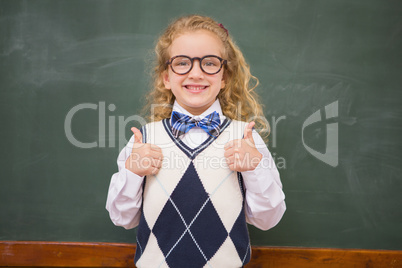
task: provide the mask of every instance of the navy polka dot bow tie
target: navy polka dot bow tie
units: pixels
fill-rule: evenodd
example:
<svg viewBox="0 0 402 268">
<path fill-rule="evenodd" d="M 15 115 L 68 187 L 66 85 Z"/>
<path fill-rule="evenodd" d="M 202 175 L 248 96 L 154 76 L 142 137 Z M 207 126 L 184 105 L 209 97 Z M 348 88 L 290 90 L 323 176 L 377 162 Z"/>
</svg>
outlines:
<svg viewBox="0 0 402 268">
<path fill-rule="evenodd" d="M 196 126 L 201 128 L 207 133 L 211 136 L 216 138 L 219 134 L 220 130 L 220 119 L 219 115 L 216 111 L 208 115 L 204 118 L 200 120 L 196 120 L 187 115 L 174 111 L 173 110 L 171 121 L 173 135 L 177 138 L 181 135 L 188 132 L 191 129 Z"/>
</svg>

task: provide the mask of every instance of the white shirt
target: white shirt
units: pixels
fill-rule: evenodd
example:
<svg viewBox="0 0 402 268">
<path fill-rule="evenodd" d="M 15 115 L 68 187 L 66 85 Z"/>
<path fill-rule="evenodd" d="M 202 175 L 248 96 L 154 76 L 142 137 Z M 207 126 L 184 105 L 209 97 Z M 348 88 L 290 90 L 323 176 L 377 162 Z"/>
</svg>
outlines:
<svg viewBox="0 0 402 268">
<path fill-rule="evenodd" d="M 285 196 L 282 190 L 282 184 L 280 180 L 279 173 L 272 157 L 267 147 L 259 134 L 253 130 L 252 134 L 256 146 L 258 150 L 263 156 L 259 164 L 254 170 L 241 173 L 243 177 L 246 195 L 245 196 L 245 209 L 247 222 L 263 230 L 267 230 L 275 226 L 281 219 L 286 209 L 285 200 Z M 144 178 L 137 175 L 125 168 L 125 163 L 131 153 L 134 137 L 133 135 L 124 149 L 119 154 L 117 161 L 119 171 L 112 176 L 107 199 L 106 208 L 109 212 L 110 218 L 115 225 L 130 229 L 136 227 L 139 223 L 141 213 L 142 195 L 142 186 Z M 198 127 L 194 127 L 185 134 L 179 137 L 187 146 L 194 148 L 203 143 L 209 136 L 205 131 Z M 200 120 L 207 115 L 215 111 L 219 113 L 221 122 L 226 118 L 223 115 L 219 101 L 217 99 L 205 112 L 198 116 Z M 190 116 L 197 119 L 197 116 L 193 116 L 176 102 L 175 102 L 173 110 Z"/>
</svg>

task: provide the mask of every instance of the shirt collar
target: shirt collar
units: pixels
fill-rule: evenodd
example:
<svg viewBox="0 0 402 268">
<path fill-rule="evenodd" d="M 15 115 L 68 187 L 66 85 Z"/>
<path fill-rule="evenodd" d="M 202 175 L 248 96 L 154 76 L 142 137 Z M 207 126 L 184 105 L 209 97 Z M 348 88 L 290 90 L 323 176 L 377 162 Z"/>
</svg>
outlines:
<svg viewBox="0 0 402 268">
<path fill-rule="evenodd" d="M 203 119 L 206 116 L 210 114 L 215 111 L 219 114 L 221 122 L 223 122 L 224 121 L 226 117 L 223 115 L 220 103 L 218 99 L 216 99 L 214 103 L 205 111 L 201 114 L 197 116 L 195 116 L 188 112 L 188 111 L 178 104 L 177 100 L 175 100 L 172 112 L 174 111 L 182 113 L 187 115 L 193 118 L 199 119 Z"/>
</svg>

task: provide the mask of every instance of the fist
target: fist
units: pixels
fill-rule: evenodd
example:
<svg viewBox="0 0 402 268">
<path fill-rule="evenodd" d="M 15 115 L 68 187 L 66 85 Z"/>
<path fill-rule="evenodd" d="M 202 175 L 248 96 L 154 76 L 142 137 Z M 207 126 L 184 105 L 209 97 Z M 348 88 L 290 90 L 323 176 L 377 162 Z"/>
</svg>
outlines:
<svg viewBox="0 0 402 268">
<path fill-rule="evenodd" d="M 254 140 L 252 136 L 252 129 L 256 123 L 253 121 L 246 125 L 244 133 L 244 138 L 230 141 L 225 145 L 225 151 L 224 155 L 227 163 L 230 169 L 234 171 L 241 172 L 253 170 L 257 167 L 260 162 L 262 158 L 262 154 L 258 151 L 255 145 Z"/>
<path fill-rule="evenodd" d="M 132 172 L 137 175 L 142 177 L 148 175 L 156 175 L 159 171 L 162 165 L 163 157 L 162 150 L 157 146 L 153 144 L 146 143 L 142 143 L 142 134 L 136 127 L 130 128 L 134 134 L 134 143 L 132 151 L 128 159 L 126 160 L 125 167 Z"/>
</svg>

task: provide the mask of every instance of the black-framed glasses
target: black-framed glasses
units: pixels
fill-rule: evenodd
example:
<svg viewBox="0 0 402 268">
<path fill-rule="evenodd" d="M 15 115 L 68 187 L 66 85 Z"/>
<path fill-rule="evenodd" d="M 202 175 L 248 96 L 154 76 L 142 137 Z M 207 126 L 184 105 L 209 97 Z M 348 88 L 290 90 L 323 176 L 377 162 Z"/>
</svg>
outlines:
<svg viewBox="0 0 402 268">
<path fill-rule="evenodd" d="M 189 73 L 193 67 L 194 60 L 198 60 L 200 65 L 201 70 L 205 73 L 211 75 L 218 73 L 222 68 L 224 64 L 227 64 L 227 60 L 225 60 L 215 55 L 207 55 L 201 58 L 197 57 L 192 58 L 188 56 L 182 55 L 178 55 L 171 58 L 166 64 L 171 66 L 172 71 L 177 74 L 182 75 Z"/>
</svg>

